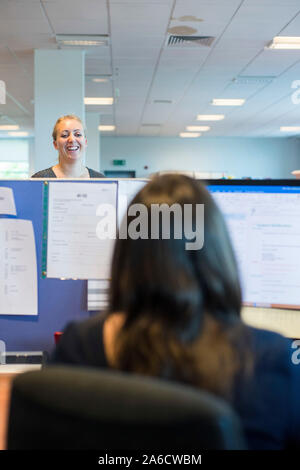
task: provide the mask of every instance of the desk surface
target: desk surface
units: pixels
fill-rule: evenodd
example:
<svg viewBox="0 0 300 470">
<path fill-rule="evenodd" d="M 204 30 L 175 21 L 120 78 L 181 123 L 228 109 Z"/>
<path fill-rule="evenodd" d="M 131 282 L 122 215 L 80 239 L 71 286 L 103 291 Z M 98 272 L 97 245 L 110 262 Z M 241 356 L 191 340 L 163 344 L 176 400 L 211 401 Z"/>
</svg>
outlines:
<svg viewBox="0 0 300 470">
<path fill-rule="evenodd" d="M 296 339 L 300 339 L 300 311 L 298 310 L 279 309 L 267 308 L 261 308 L 243 307 L 241 314 L 244 321 L 249 325 L 258 328 L 274 331 L 283 335 L 289 338 Z"/>
<path fill-rule="evenodd" d="M 41 365 L 31 364 L 5 364 L 0 366 L 0 450 L 4 450 L 6 441 L 6 434 L 8 418 L 9 405 L 11 385 L 13 379 L 16 374 L 22 373 L 31 370 L 36 370 L 41 368 Z"/>
<path fill-rule="evenodd" d="M 20 373 L 26 372 L 32 370 L 38 370 L 42 367 L 41 366 L 40 364 L 1 364 L 0 367 L 0 377 L 2 374 L 7 375 L 14 375 Z"/>
</svg>

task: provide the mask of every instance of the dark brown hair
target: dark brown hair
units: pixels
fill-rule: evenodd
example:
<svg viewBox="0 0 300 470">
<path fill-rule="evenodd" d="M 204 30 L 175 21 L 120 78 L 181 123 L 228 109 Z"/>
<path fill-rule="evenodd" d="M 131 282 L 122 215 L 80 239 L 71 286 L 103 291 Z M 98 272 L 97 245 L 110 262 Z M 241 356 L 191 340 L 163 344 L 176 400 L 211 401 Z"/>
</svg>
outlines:
<svg viewBox="0 0 300 470">
<path fill-rule="evenodd" d="M 152 204 L 191 204 L 204 204 L 204 247 L 199 250 L 186 250 L 186 237 L 178 239 L 171 235 L 170 239 L 117 239 L 112 264 L 112 276 L 109 312 L 125 312 L 125 321 L 116 341 L 116 366 L 123 370 L 158 376 L 199 386 L 222 395 L 230 393 L 232 382 L 236 373 L 242 368 L 248 360 L 241 352 L 240 344 L 246 342 L 246 332 L 239 318 L 241 306 L 241 292 L 237 266 L 225 222 L 220 212 L 209 193 L 200 182 L 182 175 L 165 175 L 153 179 L 135 197 L 131 204 L 143 204 L 149 209 Z M 132 219 L 128 216 L 128 225 Z M 151 221 L 149 219 L 149 235 Z"/>
</svg>

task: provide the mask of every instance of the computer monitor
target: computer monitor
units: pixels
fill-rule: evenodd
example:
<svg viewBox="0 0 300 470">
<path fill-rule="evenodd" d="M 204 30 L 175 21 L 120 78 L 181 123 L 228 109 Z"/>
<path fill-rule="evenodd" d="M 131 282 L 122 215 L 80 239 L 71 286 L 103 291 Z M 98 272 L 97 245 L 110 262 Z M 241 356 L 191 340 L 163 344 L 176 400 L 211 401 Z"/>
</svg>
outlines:
<svg viewBox="0 0 300 470">
<path fill-rule="evenodd" d="M 225 217 L 235 252 L 240 272 L 242 290 L 243 306 L 270 307 L 286 309 L 300 309 L 300 180 L 210 180 L 205 183 Z"/>
</svg>

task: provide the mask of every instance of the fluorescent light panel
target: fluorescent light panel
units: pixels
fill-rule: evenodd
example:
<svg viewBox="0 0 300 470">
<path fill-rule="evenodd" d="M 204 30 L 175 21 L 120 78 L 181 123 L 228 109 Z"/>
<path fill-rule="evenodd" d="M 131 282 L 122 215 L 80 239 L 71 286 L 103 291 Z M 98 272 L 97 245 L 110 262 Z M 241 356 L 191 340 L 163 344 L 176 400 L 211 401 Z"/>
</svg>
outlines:
<svg viewBox="0 0 300 470">
<path fill-rule="evenodd" d="M 83 47 L 87 46 L 88 47 L 103 46 L 108 44 L 108 35 L 67 35 L 69 34 L 63 35 L 56 35 L 56 39 L 57 43 L 63 46 L 77 46 Z"/>
<path fill-rule="evenodd" d="M 210 126 L 186 126 L 186 130 L 189 132 L 205 132 L 210 130 Z"/>
<path fill-rule="evenodd" d="M 240 106 L 244 104 L 245 103 L 245 99 L 213 99 L 211 104 L 215 106 Z"/>
<path fill-rule="evenodd" d="M 104 83 L 108 82 L 109 79 L 107 78 L 93 78 L 92 81 L 96 83 Z"/>
<path fill-rule="evenodd" d="M 179 134 L 181 138 L 196 138 L 202 135 L 200 134 L 202 133 L 190 132 L 182 132 Z"/>
<path fill-rule="evenodd" d="M 114 101 L 115 100 L 111 97 L 85 97 L 84 100 L 84 104 L 87 105 L 112 105 Z"/>
<path fill-rule="evenodd" d="M 19 132 L 8 132 L 8 135 L 14 137 L 25 137 L 29 135 L 29 134 L 30 133 L 21 131 Z"/>
<path fill-rule="evenodd" d="M 300 37 L 292 37 L 278 36 L 273 38 L 272 42 L 269 44 L 268 48 L 271 49 L 300 49 Z"/>
<path fill-rule="evenodd" d="M 300 126 L 281 126 L 280 129 L 280 131 L 285 132 L 300 132 Z"/>
<path fill-rule="evenodd" d="M 97 46 L 104 43 L 96 41 L 80 40 L 64 40 L 63 43 L 64 45 L 75 46 Z"/>
<path fill-rule="evenodd" d="M 202 121 L 216 121 L 223 120 L 225 117 L 225 115 L 221 114 L 217 114 L 203 115 L 199 115 L 201 114 L 197 115 L 197 120 Z"/>
<path fill-rule="evenodd" d="M 14 131 L 19 129 L 19 125 L 0 125 L 0 130 L 3 131 Z"/>
<path fill-rule="evenodd" d="M 115 126 L 113 125 L 99 125 L 98 127 L 99 131 L 113 131 L 115 130 Z"/>
</svg>

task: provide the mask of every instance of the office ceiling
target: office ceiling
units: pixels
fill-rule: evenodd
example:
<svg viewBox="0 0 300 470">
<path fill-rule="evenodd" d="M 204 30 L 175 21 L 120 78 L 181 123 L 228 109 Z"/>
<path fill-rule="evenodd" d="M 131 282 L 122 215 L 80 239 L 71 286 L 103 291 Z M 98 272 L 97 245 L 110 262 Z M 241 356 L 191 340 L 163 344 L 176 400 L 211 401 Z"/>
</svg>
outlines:
<svg viewBox="0 0 300 470">
<path fill-rule="evenodd" d="M 271 50 L 265 48 L 274 36 L 300 36 L 300 0 L 84 0 L 0 0 L 0 79 L 6 81 L 7 93 L 6 104 L 0 104 L 0 124 L 19 124 L 21 129 L 34 134 L 34 49 L 59 49 L 55 36 L 60 34 L 81 35 L 109 35 L 107 46 L 91 47 L 86 50 L 86 96 L 115 97 L 113 106 L 86 106 L 86 111 L 100 113 L 102 125 L 116 125 L 116 130 L 105 135 L 124 136 L 176 136 L 190 125 L 208 125 L 212 128 L 199 138 L 222 136 L 255 137 L 284 137 L 297 134 L 280 132 L 280 126 L 300 126 L 300 88 L 291 88 L 300 85 L 300 50 Z M 213 98 L 243 98 L 247 101 L 240 107 L 219 107 L 210 105 Z M 226 118 L 216 122 L 200 122 L 195 119 L 198 114 L 221 114 Z M 186 35 L 191 40 L 168 44 L 171 35 Z M 191 41 L 194 36 L 205 36 L 211 39 Z M 106 82 L 93 82 L 94 78 L 106 79 Z"/>
</svg>

